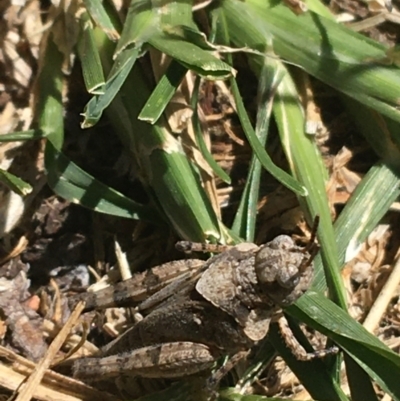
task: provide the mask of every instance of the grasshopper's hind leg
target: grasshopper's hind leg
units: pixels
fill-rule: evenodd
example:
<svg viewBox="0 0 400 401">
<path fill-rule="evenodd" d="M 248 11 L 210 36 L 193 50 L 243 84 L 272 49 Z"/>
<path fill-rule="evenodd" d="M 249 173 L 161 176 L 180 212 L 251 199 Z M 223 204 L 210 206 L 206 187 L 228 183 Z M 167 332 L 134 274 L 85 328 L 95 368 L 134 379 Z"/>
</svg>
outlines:
<svg viewBox="0 0 400 401">
<path fill-rule="evenodd" d="M 132 351 L 110 356 L 93 358 L 83 358 L 74 362 L 73 369 L 74 377 L 87 381 L 94 381 L 103 380 L 107 378 L 123 375 L 127 375 L 138 376 L 148 378 L 176 378 L 191 375 L 202 371 L 211 368 L 215 361 L 217 356 L 205 345 L 191 342 L 172 342 L 139 348 Z"/>
</svg>

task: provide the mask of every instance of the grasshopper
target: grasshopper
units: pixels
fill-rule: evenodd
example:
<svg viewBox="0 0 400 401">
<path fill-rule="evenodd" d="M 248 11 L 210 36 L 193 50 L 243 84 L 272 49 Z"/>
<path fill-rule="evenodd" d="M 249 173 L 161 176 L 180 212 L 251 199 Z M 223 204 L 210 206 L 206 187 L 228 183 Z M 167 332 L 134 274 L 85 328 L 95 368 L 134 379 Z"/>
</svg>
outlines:
<svg viewBox="0 0 400 401">
<path fill-rule="evenodd" d="M 99 356 L 75 360 L 73 367 L 74 376 L 84 380 L 100 380 L 121 375 L 130 375 L 148 378 L 180 378 L 210 369 L 221 356 L 228 355 L 234 363 L 248 353 L 252 346 L 266 336 L 271 320 L 279 320 L 282 316 L 282 308 L 292 304 L 307 291 L 311 283 L 313 274 L 313 259 L 318 249 L 315 243 L 315 228 L 309 246 L 304 247 L 297 246 L 291 237 L 282 235 L 261 246 L 246 242 L 235 246 L 207 246 L 185 242 L 178 243 L 178 248 L 184 251 L 202 251 L 221 252 L 206 261 L 195 259 L 174 261 L 156 267 L 101 291 L 77 296 L 71 299 L 70 305 L 81 299 L 86 300 L 86 309 L 137 304 L 137 311 L 146 316 L 120 336 L 102 348 Z M 303 349 L 294 354 L 300 359 L 306 360 L 314 356 Z M 287 343 L 294 344 L 291 338 Z"/>
</svg>

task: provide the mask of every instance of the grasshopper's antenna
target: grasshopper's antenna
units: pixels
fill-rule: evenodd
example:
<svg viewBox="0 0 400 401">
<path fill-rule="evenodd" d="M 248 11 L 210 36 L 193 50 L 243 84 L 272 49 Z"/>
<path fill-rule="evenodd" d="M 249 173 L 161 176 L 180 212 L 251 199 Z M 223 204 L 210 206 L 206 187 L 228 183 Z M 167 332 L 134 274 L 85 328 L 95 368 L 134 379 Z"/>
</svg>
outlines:
<svg viewBox="0 0 400 401">
<path fill-rule="evenodd" d="M 312 253 L 312 249 L 317 246 L 318 247 L 317 243 L 316 242 L 317 231 L 319 226 L 320 219 L 319 215 L 316 215 L 314 219 L 313 225 L 312 227 L 310 239 L 308 243 L 304 249 L 305 252 L 309 252 Z"/>
<path fill-rule="evenodd" d="M 299 268 L 299 272 L 304 272 L 311 264 L 319 250 L 319 246 L 316 241 L 317 232 L 319 224 L 320 219 L 319 215 L 316 215 L 314 219 L 313 225 L 311 233 L 310 240 L 303 250 L 304 253 L 309 253 L 310 256 L 303 262 Z"/>
<path fill-rule="evenodd" d="M 230 245 L 212 244 L 204 243 L 200 243 L 188 241 L 179 241 L 175 244 L 175 248 L 179 251 L 186 253 L 199 252 L 208 253 L 206 252 L 215 253 L 221 253 L 227 251 L 233 247 Z"/>
</svg>

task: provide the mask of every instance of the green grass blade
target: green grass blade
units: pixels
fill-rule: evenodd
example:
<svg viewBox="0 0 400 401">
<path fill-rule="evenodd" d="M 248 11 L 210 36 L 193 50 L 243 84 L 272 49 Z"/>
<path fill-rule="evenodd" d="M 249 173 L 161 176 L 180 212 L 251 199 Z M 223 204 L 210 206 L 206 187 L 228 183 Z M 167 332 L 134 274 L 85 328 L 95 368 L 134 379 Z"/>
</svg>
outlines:
<svg viewBox="0 0 400 401">
<path fill-rule="evenodd" d="M 93 26 L 90 20 L 88 13 L 82 13 L 80 20 L 81 30 L 77 45 L 78 54 L 81 61 L 83 76 L 86 88 L 89 93 L 99 95 L 104 94 L 104 90 L 105 80 L 100 59 L 93 35 Z"/>
<path fill-rule="evenodd" d="M 155 222 L 160 221 L 155 211 L 134 202 L 96 180 L 65 157 L 60 151 L 62 146 L 64 129 L 63 120 L 62 87 L 63 76 L 61 71 L 62 57 L 50 36 L 46 50 L 43 66 L 40 71 L 38 80 L 40 89 L 38 106 L 39 128 L 48 138 L 45 151 L 45 164 L 49 186 L 59 195 L 66 199 L 97 211 L 130 218 L 142 218 L 148 221 Z"/>
<path fill-rule="evenodd" d="M 199 76 L 196 80 L 193 91 L 191 102 L 191 106 L 193 111 L 192 120 L 193 128 L 197 144 L 204 158 L 212 169 L 213 171 L 220 179 L 229 184 L 231 183 L 231 179 L 225 172 L 217 163 L 208 149 L 203 137 L 202 130 L 200 123 L 198 112 L 198 94 L 200 83 Z"/>
<path fill-rule="evenodd" d="M 365 371 L 363 371 L 357 363 L 348 355 L 344 353 L 344 358 L 351 396 L 352 401 L 379 401 L 372 384 L 371 381 Z"/>
<path fill-rule="evenodd" d="M 340 266 L 344 265 L 345 261 L 350 259 L 353 255 L 355 250 L 368 236 L 389 209 L 392 204 L 400 195 L 400 178 L 387 166 L 381 162 L 371 168 L 358 185 L 336 221 L 334 226 Z M 313 289 L 317 291 L 325 291 L 326 285 L 322 269 L 317 266 L 313 284 Z M 321 264 L 321 258 L 315 261 L 316 265 Z M 368 128 L 374 129 L 379 127 L 373 125 Z M 380 196 L 383 192 L 386 196 Z"/>
<path fill-rule="evenodd" d="M 201 185 L 198 173 L 185 154 L 179 142 L 168 130 L 167 125 L 162 116 L 156 124 L 152 125 L 138 119 L 139 114 L 151 93 L 139 66 L 135 66 L 127 78 L 114 100 L 107 109 L 107 115 L 121 141 L 129 153 L 138 170 L 138 174 L 153 202 L 164 215 L 181 238 L 202 242 L 209 240 L 227 242 L 232 242 L 231 237 L 226 229 L 219 221 Z M 97 30 L 96 34 L 104 69 L 111 69 L 113 48 L 101 31 Z"/>
<path fill-rule="evenodd" d="M 230 77 L 234 72 L 233 68 L 211 54 L 215 49 L 207 40 L 205 35 L 199 30 L 193 21 L 192 10 L 192 1 L 188 0 L 182 1 L 172 1 L 167 4 L 162 6 L 161 21 L 162 33 L 153 37 L 149 42 L 156 48 L 164 53 L 169 55 L 204 78 L 213 79 L 224 79 Z"/>
<path fill-rule="evenodd" d="M 257 157 L 253 154 L 250 164 L 248 176 L 246 182 L 240 202 L 232 227 L 232 229 L 247 241 L 254 242 L 255 226 L 258 202 L 261 173 L 261 164 Z M 260 76 L 259 89 L 259 103 L 258 107 L 256 128 L 255 132 L 262 146 L 265 146 L 268 134 L 274 95 L 282 79 L 284 71 L 275 62 L 270 63 L 265 63 Z"/>
<path fill-rule="evenodd" d="M 369 170 L 355 190 L 335 223 L 335 228 L 340 260 L 344 263 L 345 259 L 349 259 L 358 245 L 362 243 L 376 226 L 393 203 L 400 196 L 400 179 L 392 170 L 382 163 L 378 163 Z M 385 197 L 380 195 L 385 193 Z"/>
<path fill-rule="evenodd" d="M 238 111 L 238 115 L 242 126 L 248 140 L 252 148 L 263 167 L 280 182 L 288 188 L 301 196 L 305 196 L 307 194 L 307 190 L 296 180 L 286 172 L 275 165 L 258 139 L 252 126 L 243 103 L 236 81 L 231 78 L 231 85 L 236 104 Z"/>
<path fill-rule="evenodd" d="M 23 196 L 27 195 L 32 192 L 32 186 L 21 179 L 5 170 L 1 169 L 0 170 L 0 182 L 8 188 L 13 191 L 19 195 Z"/>
<path fill-rule="evenodd" d="M 178 234 L 183 238 L 195 241 L 204 242 L 209 238 L 216 240 L 222 240 L 218 220 L 200 183 L 198 174 L 187 158 L 178 140 L 169 133 L 161 121 L 153 126 L 137 119 L 138 115 L 150 93 L 143 76 L 138 68 L 134 68 L 131 75 L 127 80 L 121 90 L 122 97 L 129 100 L 129 102 L 123 102 L 132 127 L 131 131 L 119 132 L 122 141 L 133 151 L 132 155 L 140 167 L 142 172 L 145 176 L 145 182 L 150 188 L 156 202 L 166 215 Z M 111 105 L 108 115 L 114 124 L 122 108 Z M 142 97 L 137 96 L 133 100 L 126 95 L 134 91 L 140 93 Z"/>
<path fill-rule="evenodd" d="M 329 205 L 325 189 L 325 173 L 321 157 L 312 136 L 307 136 L 304 131 L 305 122 L 303 109 L 295 86 L 290 76 L 286 73 L 278 89 L 274 104 L 274 113 L 277 123 L 283 147 L 291 170 L 296 179 L 307 188 L 308 196 L 298 200 L 303 203 L 310 216 L 320 215 L 320 225 L 318 231 L 318 237 L 321 248 L 321 253 L 330 295 L 341 307 L 346 308 L 346 296 L 339 268 L 337 250 L 334 232 L 330 214 Z M 310 224 L 313 217 L 309 220 Z"/>
<path fill-rule="evenodd" d="M 123 50 L 132 45 L 138 47 L 147 42 L 157 49 L 178 61 L 187 68 L 192 70 L 204 77 L 209 78 L 220 79 L 228 77 L 232 75 L 233 69 L 228 65 L 213 55 L 210 49 L 204 49 L 194 42 L 193 37 L 203 38 L 203 35 L 197 29 L 192 20 L 191 11 L 191 4 L 189 1 L 175 2 L 171 2 L 166 5 L 162 4 L 158 7 L 155 3 L 149 0 L 131 3 L 122 34 L 115 53 L 117 55 Z M 185 35 L 188 31 L 192 34 L 189 39 Z"/>
<path fill-rule="evenodd" d="M 309 216 L 320 215 L 320 225 L 318 231 L 318 236 L 321 247 L 321 254 L 324 261 L 324 270 L 329 282 L 329 288 L 331 296 L 342 308 L 346 308 L 346 298 L 340 274 L 334 233 L 325 188 L 325 182 L 326 173 L 313 136 L 307 136 L 304 131 L 305 124 L 303 109 L 294 83 L 288 73 L 286 73 L 277 91 L 274 102 L 274 113 L 282 143 L 292 174 L 308 189 L 308 197 L 298 198 L 304 210 L 308 211 Z M 305 378 L 304 367 L 296 361 L 294 357 L 286 352 L 284 356 L 286 361 L 314 397 L 320 399 L 322 390 L 316 382 Z M 343 399 L 343 394 L 339 392 L 332 376 L 330 384 L 331 392 L 336 393 L 336 399 Z M 320 370 L 317 360 L 312 362 L 307 370 Z M 325 367 L 325 375 L 330 376 L 332 375 L 329 369 Z M 271 336 L 276 335 L 275 330 L 271 329 Z M 285 352 L 281 347 L 278 352 Z M 273 345 L 280 346 L 279 342 Z M 309 218 L 310 223 L 313 218 Z"/>
<path fill-rule="evenodd" d="M 115 58 L 124 50 L 130 47 L 139 48 L 157 31 L 160 24 L 160 18 L 161 14 L 157 8 L 153 7 L 153 2 L 149 0 L 140 1 L 132 2 L 131 1 L 121 35 L 116 47 L 114 57 Z"/>
<path fill-rule="evenodd" d="M 210 50 L 205 50 L 193 43 L 171 34 L 164 32 L 155 34 L 149 39 L 149 43 L 158 50 L 168 55 L 178 61 L 187 68 L 192 70 L 199 75 L 207 79 L 225 79 L 235 74 L 233 68 L 214 56 Z"/>
<path fill-rule="evenodd" d="M 376 166 L 367 174 L 359 185 L 337 220 L 335 224 L 335 229 L 339 254 L 339 265 L 341 266 L 344 262 L 344 255 L 347 248 L 352 252 L 366 237 L 369 234 L 392 203 L 399 194 L 399 181 L 390 170 L 383 166 Z M 365 376 L 365 372 L 359 371 L 359 367 L 350 361 L 348 366 L 346 363 L 348 377 L 349 381 L 353 383 L 352 390 L 358 389 L 362 389 L 362 394 L 352 393 L 352 398 L 376 400 L 376 396 L 369 381 Z M 366 129 L 374 131 L 375 135 L 379 132 L 380 119 L 371 120 L 371 118 L 366 116 L 362 108 L 359 104 L 357 110 L 360 124 Z M 317 270 L 317 275 L 313 284 L 321 289 L 326 287 L 318 285 L 324 282 L 321 270 Z M 387 197 L 375 196 L 382 193 L 387 194 Z M 315 262 L 320 265 L 321 259 Z M 354 115 L 356 115 L 356 111 L 354 107 Z M 371 112 L 370 116 L 374 116 Z M 350 360 L 347 358 L 346 362 Z"/>
<path fill-rule="evenodd" d="M 103 32 L 107 35 L 109 39 L 114 41 L 119 39 L 120 35 L 114 26 L 113 20 L 105 8 L 103 3 L 98 0 L 83 0 L 85 7 L 90 15 L 90 17 L 94 20 L 95 24 L 101 28 Z"/>
<path fill-rule="evenodd" d="M 110 77 L 107 81 L 104 87 L 104 94 L 95 96 L 91 99 L 85 107 L 83 115 L 84 116 L 84 120 L 82 124 L 82 128 L 87 128 L 96 124 L 101 117 L 103 112 L 111 103 L 121 88 L 135 63 L 140 51 L 137 47 L 132 49 L 128 49 L 120 53 L 117 58 L 114 65 L 118 66 L 110 73 Z"/>
<path fill-rule="evenodd" d="M 196 25 L 193 20 L 193 13 L 192 9 L 193 3 L 191 0 L 180 0 L 178 1 L 174 0 L 167 3 L 160 3 L 161 6 L 158 11 L 160 15 L 160 21 L 163 26 L 182 26 L 191 27 L 196 29 Z"/>
<path fill-rule="evenodd" d="M 349 317 L 347 313 L 319 293 L 310 291 L 298 300 L 296 304 L 286 309 L 290 314 L 326 335 L 353 358 L 369 375 L 375 381 L 396 400 L 400 400 L 400 383 L 396 376 L 400 370 L 400 356 L 396 354 L 392 351 L 377 338 L 366 330 L 358 323 Z"/>
<path fill-rule="evenodd" d="M 121 217 L 146 221 L 158 225 L 163 222 L 154 208 L 144 206 L 128 198 L 92 177 L 92 176 L 81 169 L 60 152 L 59 152 L 49 143 L 46 147 L 45 157 L 48 176 L 48 183 L 53 190 L 60 196 L 72 202 L 98 212 Z"/>
<path fill-rule="evenodd" d="M 89 127 L 97 123 L 103 111 L 112 101 L 124 82 L 129 72 L 140 53 L 142 45 L 147 42 L 177 60 L 187 69 L 192 69 L 203 76 L 217 78 L 227 78 L 234 72 L 231 67 L 212 55 L 211 51 L 205 50 L 186 40 L 155 28 L 162 14 L 162 21 L 168 21 L 168 15 L 164 7 L 160 12 L 154 12 L 158 9 L 152 7 L 151 3 L 147 1 L 131 5 L 123 31 L 115 53 L 116 60 L 107 80 L 103 95 L 94 97 L 85 108 L 83 127 Z M 152 96 L 144 107 L 143 111 L 139 118 L 154 123 L 159 117 L 170 99 L 184 69 L 181 67 L 178 72 L 175 70 L 172 77 L 164 76 Z M 172 82 L 167 78 L 173 78 Z"/>
<path fill-rule="evenodd" d="M 58 51 L 57 47 L 53 41 L 53 35 L 49 34 L 48 40 L 45 53 L 42 64 L 39 69 L 37 85 L 40 89 L 35 114 L 38 120 L 38 127 L 42 135 L 46 136 L 55 148 L 59 150 L 63 147 L 64 135 L 63 108 L 62 99 L 62 84 L 63 80 L 62 67 L 63 58 L 62 54 Z"/>
<path fill-rule="evenodd" d="M 138 117 L 139 120 L 145 121 L 151 124 L 155 124 L 162 114 L 175 93 L 178 87 L 187 73 L 188 69 L 174 60 L 172 60 L 166 71 L 163 75 L 141 111 Z"/>
<path fill-rule="evenodd" d="M 272 35 L 274 52 L 280 57 L 298 65 L 310 74 L 340 91 L 368 106 L 395 120 L 400 122 L 399 99 L 400 77 L 398 66 L 386 66 L 373 60 L 381 60 L 385 55 L 386 47 L 335 22 L 310 12 L 297 16 L 286 7 L 279 4 L 270 5 L 268 1 L 250 0 L 245 3 L 234 0 L 226 0 L 221 3 L 228 22 L 232 42 L 239 47 L 246 46 L 263 51 L 267 41 Z"/>
<path fill-rule="evenodd" d="M 46 135 L 38 129 L 33 129 L 25 131 L 21 131 L 0 135 L 0 143 L 5 142 L 23 141 L 28 140 L 37 139 L 41 139 L 46 137 Z"/>
<path fill-rule="evenodd" d="M 103 95 L 93 97 L 90 102 L 86 105 L 84 113 L 84 121 L 81 127 L 86 128 L 97 123 L 103 112 L 110 104 L 121 88 L 137 59 L 141 54 L 143 45 L 157 29 L 157 24 L 159 21 L 159 15 L 156 11 L 152 10 L 152 6 L 150 1 L 131 2 L 121 36 L 116 48 L 114 57 L 115 61 L 111 67 L 108 66 L 108 74 Z M 98 48 L 101 49 L 98 38 L 94 38 Z M 104 63 L 109 63 L 109 60 L 101 60 L 104 68 Z M 113 46 L 108 46 L 110 50 Z"/>
</svg>

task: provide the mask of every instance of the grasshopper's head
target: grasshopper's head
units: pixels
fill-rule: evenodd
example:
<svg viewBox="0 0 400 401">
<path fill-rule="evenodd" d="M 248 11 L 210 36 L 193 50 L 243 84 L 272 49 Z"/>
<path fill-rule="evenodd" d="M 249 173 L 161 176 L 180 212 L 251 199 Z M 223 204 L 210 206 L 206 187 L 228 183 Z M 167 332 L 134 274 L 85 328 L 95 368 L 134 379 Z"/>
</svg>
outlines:
<svg viewBox="0 0 400 401">
<path fill-rule="evenodd" d="M 293 303 L 308 290 L 311 284 L 313 275 L 313 261 L 316 251 L 311 249 L 310 252 L 305 248 L 297 246 L 290 236 L 280 235 L 270 242 L 260 247 L 255 256 L 255 269 L 261 292 L 273 302 L 282 306 L 287 306 Z"/>
</svg>

